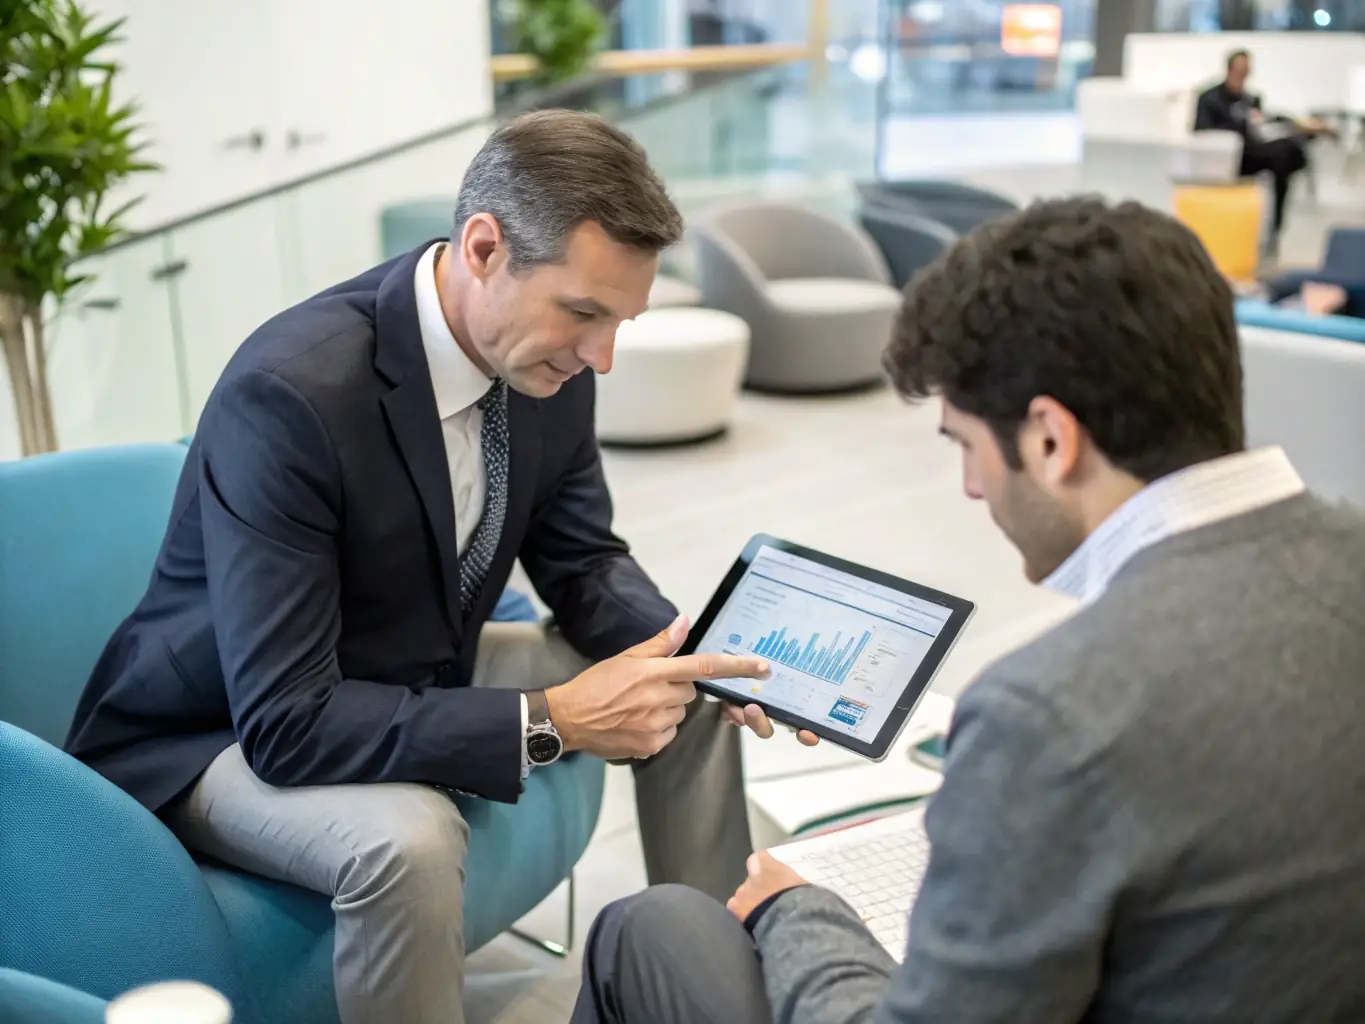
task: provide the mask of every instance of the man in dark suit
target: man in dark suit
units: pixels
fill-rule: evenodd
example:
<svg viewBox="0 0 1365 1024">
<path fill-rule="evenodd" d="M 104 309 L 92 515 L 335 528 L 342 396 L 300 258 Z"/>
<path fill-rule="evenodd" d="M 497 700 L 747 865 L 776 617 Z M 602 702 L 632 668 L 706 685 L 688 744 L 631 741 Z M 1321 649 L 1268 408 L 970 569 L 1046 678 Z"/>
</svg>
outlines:
<svg viewBox="0 0 1365 1024">
<path fill-rule="evenodd" d="M 1260 97 L 1247 91 L 1246 84 L 1251 71 L 1250 56 L 1245 50 L 1238 50 L 1228 56 L 1224 80 L 1201 93 L 1196 104 L 1194 131 L 1231 131 L 1243 136 L 1243 146 L 1240 170 L 1241 175 L 1255 175 L 1267 171 L 1273 176 L 1274 190 L 1271 250 L 1275 249 L 1282 226 L 1290 182 L 1293 176 L 1308 166 L 1307 139 L 1319 134 L 1330 134 L 1330 128 L 1317 120 L 1297 121 L 1286 118 L 1268 118 L 1263 111 Z"/>
<path fill-rule="evenodd" d="M 167 535 L 145 598 L 109 642 L 79 705 L 67 748 L 165 819 L 186 844 L 230 864 L 331 895 L 337 918 L 334 971 L 343 1022 L 458 1022 L 462 1018 L 462 879 L 468 829 L 447 789 L 515 802 L 526 777 L 567 750 L 636 761 L 636 787 L 650 881 L 685 881 L 723 897 L 742 879 L 750 844 L 742 792 L 736 715 L 694 700 L 693 678 L 764 674 L 756 658 L 670 658 L 688 629 L 617 538 L 593 427 L 594 374 L 610 370 L 616 326 L 644 310 L 660 251 L 678 239 L 682 220 L 635 142 L 598 118 L 555 110 L 523 117 L 493 134 L 465 173 L 452 233 L 283 312 L 258 329 L 236 353 L 206 405 L 175 500 Z M 556 619 L 554 628 L 485 623 L 518 557 Z M 764 736 L 772 727 L 754 708 L 746 721 Z"/>
</svg>

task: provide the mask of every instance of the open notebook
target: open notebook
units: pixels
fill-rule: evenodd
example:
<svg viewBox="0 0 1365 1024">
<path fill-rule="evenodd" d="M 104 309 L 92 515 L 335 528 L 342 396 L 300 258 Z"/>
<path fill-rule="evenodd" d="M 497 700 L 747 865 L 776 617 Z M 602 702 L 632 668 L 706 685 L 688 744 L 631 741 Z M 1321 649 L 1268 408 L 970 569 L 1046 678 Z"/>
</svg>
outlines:
<svg viewBox="0 0 1365 1024">
<path fill-rule="evenodd" d="M 852 816 L 876 816 L 878 812 L 933 793 L 942 781 L 939 773 L 913 760 L 910 752 L 920 744 L 947 733 L 955 702 L 937 693 L 927 694 L 887 759 L 876 764 L 826 742 L 815 748 L 801 747 L 795 740 L 745 752 L 749 766 L 747 792 L 750 801 L 782 834 L 793 835 Z"/>
</svg>

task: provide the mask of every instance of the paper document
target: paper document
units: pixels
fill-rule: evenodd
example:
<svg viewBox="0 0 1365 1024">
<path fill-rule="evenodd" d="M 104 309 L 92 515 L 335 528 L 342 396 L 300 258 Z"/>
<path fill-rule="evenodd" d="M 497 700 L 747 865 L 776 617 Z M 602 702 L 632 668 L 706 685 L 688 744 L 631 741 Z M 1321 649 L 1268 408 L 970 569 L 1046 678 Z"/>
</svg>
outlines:
<svg viewBox="0 0 1365 1024">
<path fill-rule="evenodd" d="M 931 794 L 939 788 L 942 776 L 937 772 L 924 768 L 903 756 L 880 764 L 866 762 L 861 766 L 785 779 L 751 783 L 747 788 L 748 796 L 779 829 L 790 835 L 817 823 L 879 805 L 910 800 Z"/>
</svg>

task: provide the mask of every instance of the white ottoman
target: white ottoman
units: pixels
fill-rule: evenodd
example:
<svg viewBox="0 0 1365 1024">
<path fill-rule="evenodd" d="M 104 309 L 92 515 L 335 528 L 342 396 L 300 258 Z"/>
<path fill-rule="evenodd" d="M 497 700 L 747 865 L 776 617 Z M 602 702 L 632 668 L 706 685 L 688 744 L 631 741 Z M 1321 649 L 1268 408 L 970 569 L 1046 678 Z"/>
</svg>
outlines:
<svg viewBox="0 0 1365 1024">
<path fill-rule="evenodd" d="M 698 287 L 678 278 L 665 275 L 657 275 L 651 288 L 648 299 L 648 308 L 653 309 L 686 306 L 700 306 L 702 298 L 701 292 Z"/>
<path fill-rule="evenodd" d="M 678 307 L 648 310 L 632 321 L 623 322 L 617 332 L 613 369 L 597 381 L 596 427 L 599 440 L 606 444 L 645 446 L 671 444 L 705 439 L 723 432 L 729 424 L 747 362 L 750 329 L 740 317 L 717 310 Z"/>
</svg>

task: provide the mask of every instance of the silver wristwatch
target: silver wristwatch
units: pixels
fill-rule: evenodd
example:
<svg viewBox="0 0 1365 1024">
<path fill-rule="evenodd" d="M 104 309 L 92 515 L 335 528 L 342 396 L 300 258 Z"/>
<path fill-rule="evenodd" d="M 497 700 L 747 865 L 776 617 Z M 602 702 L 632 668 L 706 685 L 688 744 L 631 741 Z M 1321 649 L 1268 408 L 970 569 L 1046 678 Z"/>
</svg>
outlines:
<svg viewBox="0 0 1365 1024">
<path fill-rule="evenodd" d="M 527 702 L 528 720 L 526 739 L 527 759 L 532 766 L 541 767 L 554 763 L 561 757 L 564 747 L 563 741 L 550 719 L 548 702 L 544 690 L 524 691 Z"/>
</svg>

